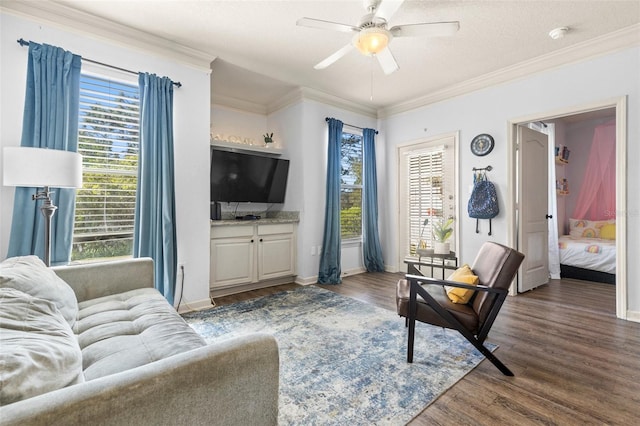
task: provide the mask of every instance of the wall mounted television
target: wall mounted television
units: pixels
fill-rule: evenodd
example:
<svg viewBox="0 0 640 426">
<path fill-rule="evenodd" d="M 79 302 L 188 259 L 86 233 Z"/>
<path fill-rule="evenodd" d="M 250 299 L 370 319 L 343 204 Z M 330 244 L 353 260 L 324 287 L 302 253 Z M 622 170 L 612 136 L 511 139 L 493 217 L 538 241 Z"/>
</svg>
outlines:
<svg viewBox="0 0 640 426">
<path fill-rule="evenodd" d="M 210 173 L 211 202 L 243 202 L 266 203 L 284 203 L 289 167 L 289 160 L 247 153 L 241 153 L 217 148 L 212 146 L 211 150 Z"/>
</svg>

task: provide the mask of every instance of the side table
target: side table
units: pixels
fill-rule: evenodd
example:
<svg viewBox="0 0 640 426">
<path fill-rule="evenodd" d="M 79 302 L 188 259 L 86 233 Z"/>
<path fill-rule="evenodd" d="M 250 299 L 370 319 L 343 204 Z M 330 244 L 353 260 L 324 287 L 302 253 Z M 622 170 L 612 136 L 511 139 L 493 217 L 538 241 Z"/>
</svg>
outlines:
<svg viewBox="0 0 640 426">
<path fill-rule="evenodd" d="M 442 272 L 442 279 L 445 279 L 445 269 L 454 270 L 458 269 L 458 261 L 455 252 L 451 251 L 447 254 L 435 254 L 433 249 L 417 249 L 418 261 L 410 260 L 405 260 L 407 267 L 407 273 L 412 274 L 424 275 L 419 268 L 423 266 L 430 268 L 431 276 L 433 278 L 434 268 L 441 268 Z"/>
</svg>

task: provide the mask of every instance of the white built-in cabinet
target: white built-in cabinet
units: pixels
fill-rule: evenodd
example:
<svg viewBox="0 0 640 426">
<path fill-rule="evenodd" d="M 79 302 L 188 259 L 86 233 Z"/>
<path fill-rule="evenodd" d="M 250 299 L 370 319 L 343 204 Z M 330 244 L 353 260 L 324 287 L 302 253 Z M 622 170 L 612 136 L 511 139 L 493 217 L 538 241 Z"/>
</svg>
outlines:
<svg viewBox="0 0 640 426">
<path fill-rule="evenodd" d="M 228 225 L 211 225 L 210 254 L 210 289 L 212 297 L 216 297 L 293 281 L 296 271 L 296 223 L 269 223 L 251 222 L 246 224 Z"/>
</svg>

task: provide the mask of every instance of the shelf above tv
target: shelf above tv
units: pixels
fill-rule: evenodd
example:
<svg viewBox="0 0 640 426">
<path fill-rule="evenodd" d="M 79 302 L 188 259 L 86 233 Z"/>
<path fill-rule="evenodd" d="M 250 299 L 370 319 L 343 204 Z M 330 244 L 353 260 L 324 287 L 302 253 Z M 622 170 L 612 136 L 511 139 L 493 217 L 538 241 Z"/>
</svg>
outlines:
<svg viewBox="0 0 640 426">
<path fill-rule="evenodd" d="M 214 140 L 209 143 L 213 146 L 223 148 L 236 150 L 240 151 L 255 152 L 278 156 L 282 155 L 283 152 L 280 148 L 251 145 L 241 143 L 231 142 L 223 140 Z"/>
</svg>

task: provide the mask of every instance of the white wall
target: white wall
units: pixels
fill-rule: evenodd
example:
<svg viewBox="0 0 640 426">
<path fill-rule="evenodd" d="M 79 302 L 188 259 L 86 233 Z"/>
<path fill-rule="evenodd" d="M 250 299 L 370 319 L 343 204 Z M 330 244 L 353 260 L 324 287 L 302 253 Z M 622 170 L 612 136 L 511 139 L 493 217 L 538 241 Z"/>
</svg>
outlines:
<svg viewBox="0 0 640 426">
<path fill-rule="evenodd" d="M 376 128 L 377 123 L 375 119 L 332 106 L 313 101 L 304 101 L 303 109 L 302 126 L 304 134 L 302 140 L 305 183 L 304 188 L 304 223 L 305 239 L 300 249 L 301 258 L 299 262 L 302 277 L 317 277 L 319 265 L 319 256 L 310 255 L 312 245 L 322 245 L 326 188 L 327 143 L 328 134 L 325 117 L 332 117 L 354 126 L 366 128 Z M 360 245 L 342 245 L 341 268 L 343 273 L 363 269 L 363 264 Z"/>
<path fill-rule="evenodd" d="M 322 245 L 324 218 L 327 142 L 327 125 L 324 117 L 335 117 L 346 123 L 362 127 L 375 127 L 377 121 L 372 118 L 310 100 L 303 100 L 267 115 L 266 122 L 260 131 L 274 132 L 274 139 L 283 151 L 282 157 L 291 160 L 285 204 L 280 209 L 299 212 L 297 265 L 298 281 L 304 283 L 316 282 L 319 264 L 317 247 Z M 259 115 L 214 106 L 212 112 L 212 127 L 226 129 L 236 125 L 237 133 L 250 134 L 255 127 L 256 122 L 263 124 L 262 119 Z M 363 266 L 360 245 L 342 247 L 342 272 L 362 270 Z M 312 247 L 317 248 L 312 256 Z"/>
<path fill-rule="evenodd" d="M 182 88 L 175 88 L 174 95 L 175 176 L 178 249 L 178 261 L 185 265 L 185 288 L 183 301 L 191 302 L 208 303 L 209 297 L 209 131 L 210 82 L 208 71 L 195 69 L 170 60 L 144 54 L 140 52 L 91 38 L 85 35 L 61 30 L 48 25 L 4 13 L 0 17 L 0 146 L 18 146 L 20 141 L 22 117 L 23 113 L 28 49 L 15 42 L 20 38 L 58 46 L 91 59 L 128 69 L 149 72 L 168 77 L 183 84 Z M 6 257 L 10 230 L 14 188 L 0 187 L 0 258 Z M 94 66 L 91 71 L 102 71 Z M 120 74 L 121 79 L 131 77 Z M 104 73 L 113 73 L 103 68 Z"/>
<path fill-rule="evenodd" d="M 263 146 L 263 135 L 268 132 L 272 133 L 267 124 L 267 117 L 261 114 L 246 112 L 213 104 L 211 107 L 211 133 L 213 138 L 217 137 L 234 142 L 238 141 L 228 138 L 238 138 L 243 141 L 250 139 L 253 145 Z M 274 133 L 274 146 L 281 147 L 280 137 L 279 133 Z M 211 79 L 216 79 L 214 74 Z"/>
<path fill-rule="evenodd" d="M 617 213 L 627 217 L 628 245 L 626 253 L 620 253 L 628 259 L 628 309 L 635 318 L 640 318 L 640 263 L 636 261 L 640 256 L 640 202 L 640 168 L 634 166 L 640 155 L 640 48 L 632 48 L 587 61 L 577 63 L 490 88 L 390 117 L 384 121 L 384 132 L 388 173 L 378 178 L 386 182 L 385 192 L 391 197 L 386 204 L 384 222 L 385 260 L 388 265 L 398 265 L 397 223 L 398 219 L 395 207 L 397 203 L 397 168 L 396 147 L 402 143 L 434 135 L 460 130 L 461 143 L 460 162 L 460 243 L 461 262 L 471 262 L 482 243 L 487 240 L 507 243 L 507 217 L 505 211 L 508 183 L 508 163 L 507 150 L 508 120 L 538 114 L 551 113 L 563 109 L 627 96 L 627 115 L 628 203 L 626 211 Z M 475 222 L 466 215 L 466 203 L 468 199 L 468 185 L 472 180 L 472 167 L 490 165 L 495 169 L 487 175 L 497 185 L 501 213 L 493 222 L 493 237 L 488 237 L 485 228 L 481 234 L 475 234 Z M 480 133 L 491 133 L 497 141 L 494 150 L 485 157 L 474 157 L 468 148 L 472 137 Z"/>
</svg>

